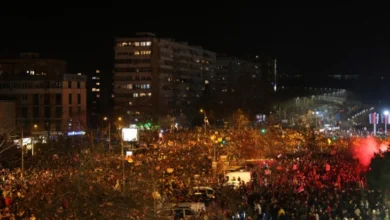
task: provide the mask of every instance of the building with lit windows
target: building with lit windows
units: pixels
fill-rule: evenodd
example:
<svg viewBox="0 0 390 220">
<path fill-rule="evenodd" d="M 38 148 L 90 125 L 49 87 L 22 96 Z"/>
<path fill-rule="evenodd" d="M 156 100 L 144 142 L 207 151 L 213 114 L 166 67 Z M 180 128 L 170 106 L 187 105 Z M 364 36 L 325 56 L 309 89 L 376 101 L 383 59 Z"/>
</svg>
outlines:
<svg viewBox="0 0 390 220">
<path fill-rule="evenodd" d="M 87 106 L 88 110 L 88 119 L 89 127 L 96 127 L 97 125 L 98 119 L 102 112 L 102 108 L 101 103 L 102 95 L 101 86 L 102 88 L 101 82 L 102 84 L 101 77 L 101 70 L 97 69 L 89 74 L 87 83 L 87 87 L 88 93 L 87 91 L 88 102 Z"/>
<path fill-rule="evenodd" d="M 39 54 L 35 53 L 20 53 L 20 56 L 10 56 L 0 57 L 0 75 L 8 74 L 9 75 L 16 75 L 21 76 L 28 75 L 43 76 L 50 75 L 55 76 L 59 76 L 62 74 L 67 72 L 67 63 L 63 60 L 40 58 Z"/>
<path fill-rule="evenodd" d="M 45 131 L 51 134 L 77 130 L 84 130 L 86 127 L 86 76 L 74 74 L 63 74 L 59 76 L 54 76 L 49 74 L 45 76 L 29 75 L 19 75 L 5 74 L 0 76 L 0 100 L 6 100 L 15 102 L 15 108 L 16 128 L 23 128 L 26 133 L 34 131 Z M 10 114 L 5 111 L 0 114 Z"/>
<path fill-rule="evenodd" d="M 134 38 L 117 38 L 115 48 L 114 81 L 114 92 L 115 114 L 127 115 L 132 119 L 138 119 L 144 117 L 151 118 L 163 117 L 167 115 L 192 114 L 197 111 L 194 106 L 202 95 L 206 84 L 215 77 L 216 53 L 204 49 L 200 47 L 188 45 L 186 42 L 177 42 L 171 39 L 158 38 L 154 34 L 148 33 L 139 33 Z"/>
</svg>

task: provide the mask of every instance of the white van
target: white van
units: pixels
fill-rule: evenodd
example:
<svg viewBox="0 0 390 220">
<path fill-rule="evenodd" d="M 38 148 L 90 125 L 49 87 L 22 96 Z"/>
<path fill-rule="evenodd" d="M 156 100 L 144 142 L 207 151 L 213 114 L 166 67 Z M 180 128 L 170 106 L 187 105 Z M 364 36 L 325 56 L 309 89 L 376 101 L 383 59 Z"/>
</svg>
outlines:
<svg viewBox="0 0 390 220">
<path fill-rule="evenodd" d="M 178 203 L 176 208 L 188 208 L 198 213 L 198 212 L 205 211 L 206 209 L 206 207 L 204 203 L 200 202 L 184 202 L 182 203 Z"/>
<path fill-rule="evenodd" d="M 210 199 L 214 199 L 215 197 L 215 190 L 212 188 L 210 187 L 201 186 L 197 187 L 193 187 L 193 191 L 194 195 L 201 196 L 205 196 Z"/>
<path fill-rule="evenodd" d="M 238 187 L 242 181 L 246 184 L 247 183 L 251 181 L 251 172 L 243 171 L 245 172 L 230 172 L 226 174 L 227 184 L 228 185 L 236 187 Z"/>
</svg>

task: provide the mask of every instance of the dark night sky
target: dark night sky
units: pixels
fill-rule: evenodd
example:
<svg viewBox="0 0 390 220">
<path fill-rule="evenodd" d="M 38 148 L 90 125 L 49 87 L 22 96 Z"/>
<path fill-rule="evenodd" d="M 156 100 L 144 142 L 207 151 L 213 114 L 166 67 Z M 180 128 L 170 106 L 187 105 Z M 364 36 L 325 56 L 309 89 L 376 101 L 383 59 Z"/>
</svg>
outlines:
<svg viewBox="0 0 390 220">
<path fill-rule="evenodd" d="M 113 55 L 112 49 L 114 36 L 128 36 L 136 32 L 150 31 L 160 36 L 174 38 L 181 41 L 187 41 L 191 44 L 200 45 L 211 50 L 244 57 L 249 53 L 257 53 L 265 55 L 270 55 L 279 59 L 279 64 L 284 72 L 291 73 L 316 74 L 320 73 L 329 74 L 343 73 L 350 74 L 386 74 L 390 71 L 389 18 L 386 14 L 377 11 L 350 9 L 258 8 L 253 6 L 246 8 L 221 8 L 182 10 L 171 8 L 157 13 L 139 8 L 141 12 L 135 13 L 138 7 L 119 9 L 66 9 L 53 11 L 51 16 L 47 9 L 44 13 L 21 13 L 13 14 L 12 9 L 5 14 L 1 14 L 0 52 L 38 52 L 47 57 L 63 58 L 68 61 L 70 71 L 75 72 L 91 70 L 97 68 L 109 69 L 112 61 Z"/>
</svg>

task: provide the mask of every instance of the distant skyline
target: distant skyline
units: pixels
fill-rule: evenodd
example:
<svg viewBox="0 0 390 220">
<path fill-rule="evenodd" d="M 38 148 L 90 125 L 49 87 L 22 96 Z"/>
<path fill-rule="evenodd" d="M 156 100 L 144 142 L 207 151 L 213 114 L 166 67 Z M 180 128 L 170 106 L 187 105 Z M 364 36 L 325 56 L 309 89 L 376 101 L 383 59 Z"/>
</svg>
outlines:
<svg viewBox="0 0 390 220">
<path fill-rule="evenodd" d="M 191 44 L 198 45 L 210 50 L 244 58 L 249 54 L 269 55 L 278 59 L 281 72 L 293 74 L 358 74 L 387 75 L 390 70 L 390 52 L 388 24 L 390 20 L 388 15 L 376 11 L 343 9 L 264 8 L 260 9 L 255 7 L 235 9 L 218 8 L 190 10 L 180 10 L 176 9 L 162 10 L 158 13 L 142 9 L 136 12 L 138 6 L 129 10 L 123 9 L 69 9 L 59 10 L 52 15 L 35 11 L 34 14 L 24 13 L 16 15 L 11 10 L 6 14 L 0 15 L 2 22 L 0 40 L 0 52 L 37 52 L 46 57 L 57 58 L 68 60 L 69 72 L 81 72 L 98 68 L 110 71 L 113 58 L 113 43 L 116 36 L 130 36 L 137 32 L 153 32 L 159 36 L 173 38 L 179 41 L 187 41 Z"/>
</svg>

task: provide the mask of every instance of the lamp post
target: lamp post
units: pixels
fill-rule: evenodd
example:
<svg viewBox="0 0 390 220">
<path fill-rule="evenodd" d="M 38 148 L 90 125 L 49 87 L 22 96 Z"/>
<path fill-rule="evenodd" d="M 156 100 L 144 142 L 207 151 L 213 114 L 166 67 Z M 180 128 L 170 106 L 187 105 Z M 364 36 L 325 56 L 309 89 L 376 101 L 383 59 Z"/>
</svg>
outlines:
<svg viewBox="0 0 390 220">
<path fill-rule="evenodd" d="M 21 179 L 25 178 L 24 177 L 24 145 L 23 141 L 24 137 L 23 138 L 24 134 L 23 123 L 22 121 L 21 136 Z"/>
<path fill-rule="evenodd" d="M 200 109 L 200 113 L 203 113 L 204 117 L 204 123 L 205 133 L 207 133 L 207 128 L 208 120 L 206 115 L 206 111 L 202 109 Z"/>
<path fill-rule="evenodd" d="M 383 112 L 384 117 L 385 131 L 385 135 L 387 138 L 387 127 L 388 121 L 389 111 L 387 110 Z"/>
<path fill-rule="evenodd" d="M 121 137 L 121 148 L 122 164 L 122 192 L 124 192 L 125 188 L 125 155 L 124 150 L 123 137 Z M 118 117 L 118 122 L 120 123 L 122 122 L 122 118 L 120 117 Z M 122 127 L 123 126 L 119 125 L 119 131 L 121 131 Z"/>
<path fill-rule="evenodd" d="M 31 143 L 32 149 L 31 147 L 32 151 L 32 156 L 33 156 L 35 152 L 34 153 L 34 148 L 33 135 L 31 138 Z M 37 130 L 38 126 L 37 124 L 34 124 L 34 129 Z"/>
<path fill-rule="evenodd" d="M 107 117 L 104 117 L 103 119 L 104 121 L 108 121 L 108 142 L 109 142 L 108 144 L 108 149 L 110 154 L 111 150 L 111 123 L 109 122 Z"/>
</svg>

